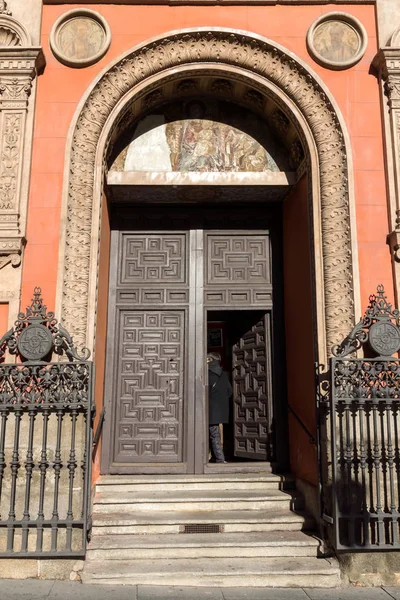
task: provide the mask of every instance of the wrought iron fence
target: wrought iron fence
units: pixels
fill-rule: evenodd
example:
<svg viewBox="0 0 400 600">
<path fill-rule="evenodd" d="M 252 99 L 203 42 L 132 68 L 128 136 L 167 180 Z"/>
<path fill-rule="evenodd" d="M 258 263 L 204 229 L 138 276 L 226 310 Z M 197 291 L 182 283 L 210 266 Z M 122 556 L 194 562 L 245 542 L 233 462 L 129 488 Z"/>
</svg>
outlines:
<svg viewBox="0 0 400 600">
<path fill-rule="evenodd" d="M 399 312 L 393 309 L 386 299 L 383 286 L 378 286 L 377 294 L 370 297 L 370 304 L 364 316 L 347 338 L 340 345 L 333 348 L 334 357 L 330 359 L 330 383 L 320 404 L 323 422 L 328 416 L 330 423 L 330 452 L 325 456 L 328 466 L 324 479 L 325 504 L 324 509 L 325 521 L 332 526 L 332 541 L 336 550 L 376 550 L 399 549 L 400 515 L 399 509 L 400 499 L 400 360 L 393 356 L 400 348 Z M 357 357 L 356 352 L 362 348 L 364 353 L 364 358 Z"/>
<path fill-rule="evenodd" d="M 22 361 L 0 365 L 0 556 L 29 557 L 35 556 L 84 557 L 90 521 L 89 503 L 90 496 L 92 423 L 94 413 L 92 398 L 93 364 L 88 360 L 88 352 L 79 355 L 70 337 L 43 305 L 40 288 L 35 288 L 34 297 L 25 314 L 20 314 L 15 326 L 0 341 L 0 360 L 15 355 Z M 68 357 L 68 362 L 49 362 L 54 353 Z"/>
</svg>

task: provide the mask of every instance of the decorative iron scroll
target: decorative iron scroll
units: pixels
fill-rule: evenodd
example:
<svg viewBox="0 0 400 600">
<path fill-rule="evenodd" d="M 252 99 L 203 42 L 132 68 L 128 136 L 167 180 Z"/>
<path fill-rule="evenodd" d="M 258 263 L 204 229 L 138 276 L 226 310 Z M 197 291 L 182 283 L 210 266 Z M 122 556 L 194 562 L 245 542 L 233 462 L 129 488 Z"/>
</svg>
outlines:
<svg viewBox="0 0 400 600">
<path fill-rule="evenodd" d="M 343 358 L 360 349 L 364 344 L 368 342 L 371 350 L 379 356 L 386 357 L 390 357 L 400 349 L 400 315 L 399 310 L 392 308 L 385 295 L 383 285 L 377 285 L 377 294 L 371 295 L 369 299 L 370 303 L 363 317 L 346 338 L 339 344 L 332 347 L 332 354 L 336 357 Z"/>
<path fill-rule="evenodd" d="M 15 557 L 81 557 L 85 556 L 87 536 L 90 528 L 89 505 L 90 496 L 92 424 L 94 413 L 92 396 L 93 365 L 87 359 L 90 354 L 86 351 L 80 356 L 73 344 L 72 339 L 43 303 L 40 288 L 35 288 L 34 297 L 25 314 L 21 313 L 13 328 L 0 339 L 0 361 L 4 361 L 6 350 L 22 358 L 22 363 L 0 364 L 0 556 Z M 70 362 L 46 362 L 54 353 L 67 356 Z"/>
<path fill-rule="evenodd" d="M 331 457 L 326 457 L 331 466 L 331 473 L 323 483 L 325 495 L 331 498 L 325 509 L 325 520 L 333 526 L 332 542 L 337 550 L 383 550 L 400 548 L 400 446 L 399 442 L 400 426 L 400 360 L 392 355 L 400 350 L 400 312 L 392 307 L 385 296 L 384 289 L 381 284 L 370 298 L 370 303 L 363 317 L 346 339 L 332 350 L 334 357 L 330 359 L 329 413 L 331 441 Z M 358 359 L 355 353 L 362 347 L 366 356 Z M 323 449 L 321 445 L 321 455 L 323 459 Z"/>
<path fill-rule="evenodd" d="M 47 312 L 47 308 L 43 303 L 40 287 L 35 287 L 31 305 L 26 309 L 26 313 L 19 313 L 18 318 L 14 325 L 0 340 L 0 362 L 4 359 L 7 348 L 11 354 L 15 354 L 28 361 L 41 361 L 49 357 L 53 351 L 59 355 L 65 354 L 69 360 L 87 361 L 90 356 L 90 351 L 84 347 L 80 355 L 69 334 L 56 320 L 53 312 Z"/>
</svg>

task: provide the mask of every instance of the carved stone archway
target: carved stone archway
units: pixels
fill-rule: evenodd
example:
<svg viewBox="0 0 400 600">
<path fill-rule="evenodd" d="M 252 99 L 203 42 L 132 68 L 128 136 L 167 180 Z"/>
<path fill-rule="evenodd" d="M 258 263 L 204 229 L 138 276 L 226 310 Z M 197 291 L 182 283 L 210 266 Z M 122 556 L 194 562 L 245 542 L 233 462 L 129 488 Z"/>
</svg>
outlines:
<svg viewBox="0 0 400 600">
<path fill-rule="evenodd" d="M 99 230 L 99 189 L 106 147 L 103 142 L 102 155 L 99 161 L 99 145 L 105 130 L 110 131 L 110 118 L 117 120 L 115 107 L 122 106 L 124 98 L 144 89 L 154 75 L 169 77 L 173 69 L 191 68 L 195 65 L 235 70 L 275 88 L 299 114 L 312 134 L 308 150 L 316 155 L 313 176 L 319 178 L 318 192 L 321 230 L 314 235 L 321 235 L 323 281 L 322 310 L 324 317 L 326 349 L 344 337 L 354 324 L 354 286 L 351 221 L 351 208 L 349 198 L 348 165 L 345 137 L 338 113 L 318 79 L 302 63 L 273 42 L 245 32 L 226 30 L 197 29 L 174 32 L 133 49 L 118 60 L 100 76 L 81 104 L 70 133 L 70 143 L 67 149 L 66 180 L 64 203 L 65 228 L 61 242 L 61 268 L 62 282 L 59 288 L 58 297 L 64 326 L 73 334 L 77 345 L 94 345 L 88 331 L 89 313 L 93 312 L 96 287 L 93 283 L 93 270 L 97 269 L 97 246 L 93 244 L 93 237 Z"/>
</svg>

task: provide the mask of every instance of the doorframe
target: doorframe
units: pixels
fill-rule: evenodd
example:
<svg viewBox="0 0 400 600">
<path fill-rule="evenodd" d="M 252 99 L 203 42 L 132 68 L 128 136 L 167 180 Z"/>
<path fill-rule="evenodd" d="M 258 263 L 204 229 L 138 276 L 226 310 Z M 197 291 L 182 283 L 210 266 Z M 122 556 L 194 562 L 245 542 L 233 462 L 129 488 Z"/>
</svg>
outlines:
<svg viewBox="0 0 400 600">
<path fill-rule="evenodd" d="M 114 400 L 113 383 L 116 361 L 116 348 L 118 343 L 117 316 L 120 309 L 116 306 L 116 294 L 121 228 L 115 228 L 115 219 L 111 216 L 110 270 L 109 277 L 105 383 L 104 388 L 104 404 L 107 416 L 104 425 L 100 470 L 101 474 L 181 474 L 185 473 L 202 474 L 209 472 L 225 472 L 233 467 L 232 463 L 226 465 L 208 464 L 209 443 L 208 428 L 208 400 L 207 396 L 208 376 L 206 365 L 207 341 L 207 313 L 211 311 L 262 311 L 271 313 L 271 355 L 272 365 L 274 418 L 281 434 L 275 438 L 277 460 L 272 466 L 276 470 L 287 470 L 289 463 L 289 449 L 287 431 L 287 404 L 285 378 L 284 329 L 281 336 L 275 334 L 277 317 L 283 322 L 283 279 L 279 280 L 277 274 L 282 272 L 283 253 L 282 248 L 282 209 L 275 207 L 266 216 L 264 226 L 257 229 L 245 228 L 240 230 L 243 234 L 263 230 L 270 239 L 270 254 L 273 302 L 251 307 L 234 305 L 206 306 L 204 299 L 205 248 L 204 250 L 205 232 L 238 232 L 238 229 L 203 229 L 176 230 L 187 234 L 187 246 L 189 302 L 186 306 L 170 307 L 171 310 L 182 310 L 185 314 L 185 331 L 184 358 L 187 369 L 184 379 L 183 443 L 183 461 L 179 463 L 112 463 L 114 436 L 113 432 L 116 404 Z M 258 471 L 272 464 L 261 461 L 250 461 L 234 468 L 237 472 Z M 144 307 L 140 305 L 132 307 L 127 305 L 126 310 L 155 310 L 157 305 Z M 137 232 L 150 233 L 147 227 L 142 227 Z M 173 230 L 159 229 L 160 234 Z M 283 341 L 278 343 L 278 337 Z"/>
</svg>

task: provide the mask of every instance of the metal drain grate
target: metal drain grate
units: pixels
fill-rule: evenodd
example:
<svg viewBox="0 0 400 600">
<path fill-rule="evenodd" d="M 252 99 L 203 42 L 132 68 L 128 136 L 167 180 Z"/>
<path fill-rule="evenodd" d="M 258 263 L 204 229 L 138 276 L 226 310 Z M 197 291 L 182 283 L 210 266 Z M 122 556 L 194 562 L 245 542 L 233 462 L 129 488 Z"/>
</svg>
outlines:
<svg viewBox="0 0 400 600">
<path fill-rule="evenodd" d="M 189 524 L 185 525 L 180 525 L 180 533 L 187 534 L 204 534 L 219 533 L 223 533 L 223 525 L 211 524 Z"/>
</svg>

